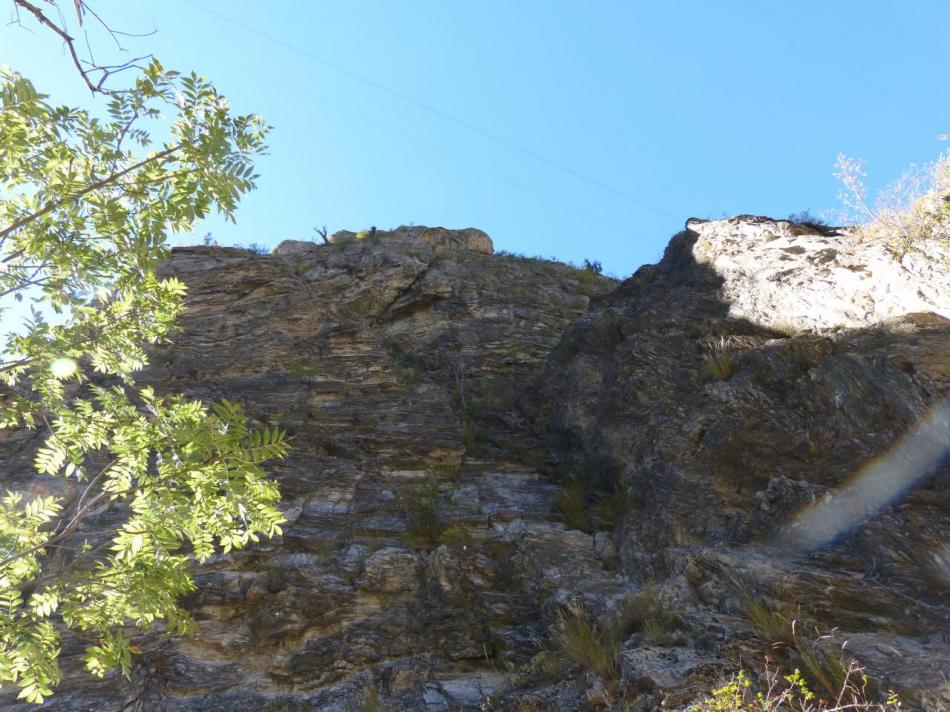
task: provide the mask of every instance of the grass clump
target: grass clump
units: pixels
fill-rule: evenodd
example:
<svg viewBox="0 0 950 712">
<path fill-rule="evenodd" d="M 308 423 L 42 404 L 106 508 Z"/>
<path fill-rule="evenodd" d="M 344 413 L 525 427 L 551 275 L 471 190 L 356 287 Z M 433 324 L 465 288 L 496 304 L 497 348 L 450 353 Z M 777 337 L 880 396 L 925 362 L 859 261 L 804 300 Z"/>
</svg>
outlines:
<svg viewBox="0 0 950 712">
<path fill-rule="evenodd" d="M 590 533 L 594 530 L 588 511 L 588 505 L 589 491 L 586 485 L 580 479 L 574 478 L 570 483 L 555 494 L 553 505 L 563 517 L 565 522 L 570 528 Z"/>
<path fill-rule="evenodd" d="M 575 601 L 566 607 L 559 610 L 555 630 L 555 639 L 563 653 L 584 670 L 592 672 L 606 679 L 612 679 L 618 676 L 620 671 L 619 662 L 622 639 L 613 625 L 599 625 L 591 620 L 583 605 Z"/>
<path fill-rule="evenodd" d="M 726 337 L 721 337 L 717 340 L 713 341 L 708 344 L 704 358 L 707 372 L 710 377 L 717 381 L 729 381 L 736 371 L 737 363 L 735 353 L 728 348 Z"/>
<path fill-rule="evenodd" d="M 783 644 L 790 644 L 793 640 L 791 618 L 766 597 L 745 593 L 740 598 L 743 613 L 756 630 L 759 637 L 770 645 Z"/>
<path fill-rule="evenodd" d="M 791 608 L 775 604 L 770 597 L 742 588 L 739 593 L 741 610 L 755 629 L 757 636 L 765 647 L 765 652 L 789 669 L 794 669 L 811 688 L 826 699 L 834 698 L 848 683 L 849 671 L 855 662 L 845 658 L 842 651 L 835 649 L 833 635 L 823 635 L 814 627 L 814 636 L 804 633 L 811 626 L 807 621 L 791 612 Z"/>
<path fill-rule="evenodd" d="M 610 531 L 622 520 L 632 505 L 630 497 L 625 488 L 618 485 L 613 492 L 597 492 L 587 478 L 574 475 L 562 489 L 557 492 L 552 502 L 554 507 L 563 517 L 566 524 L 571 528 L 590 533 L 597 530 Z"/>
</svg>

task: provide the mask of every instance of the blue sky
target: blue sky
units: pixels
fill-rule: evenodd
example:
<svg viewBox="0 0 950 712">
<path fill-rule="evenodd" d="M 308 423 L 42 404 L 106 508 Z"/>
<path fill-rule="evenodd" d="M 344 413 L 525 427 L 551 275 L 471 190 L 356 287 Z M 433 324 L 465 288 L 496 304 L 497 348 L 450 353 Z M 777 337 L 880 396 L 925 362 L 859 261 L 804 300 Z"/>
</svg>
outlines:
<svg viewBox="0 0 950 712">
<path fill-rule="evenodd" d="M 157 29 L 149 38 L 122 38 L 129 54 L 117 53 L 100 33 L 89 36 L 97 60 L 109 62 L 152 52 L 167 66 L 210 76 L 239 112 L 261 112 L 273 126 L 270 154 L 259 162 L 260 188 L 245 200 L 234 227 L 213 219 L 207 227 L 221 243 L 275 244 L 284 239 L 309 237 L 313 226 L 326 224 L 331 231 L 411 223 L 485 229 L 498 248 L 574 261 L 600 260 L 607 271 L 621 277 L 654 260 L 687 218 L 752 213 L 783 217 L 806 208 L 814 212 L 837 207 L 833 162 L 838 152 L 867 159 L 873 186 L 892 181 L 909 163 L 933 160 L 945 146 L 936 136 L 950 130 L 950 4 L 946 0 L 798 2 L 755 0 L 636 2 L 505 1 L 287 2 L 192 0 L 89 0 L 113 28 L 133 33 Z M 58 103 L 89 104 L 90 100 L 55 37 L 25 19 L 25 27 L 0 25 L 0 63 L 26 74 Z"/>
</svg>

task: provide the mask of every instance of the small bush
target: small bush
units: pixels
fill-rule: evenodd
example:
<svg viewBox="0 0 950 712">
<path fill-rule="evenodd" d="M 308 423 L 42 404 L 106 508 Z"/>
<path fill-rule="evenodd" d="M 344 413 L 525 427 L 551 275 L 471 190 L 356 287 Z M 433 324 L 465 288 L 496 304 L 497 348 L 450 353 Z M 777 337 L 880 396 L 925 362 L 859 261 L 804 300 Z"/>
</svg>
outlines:
<svg viewBox="0 0 950 712">
<path fill-rule="evenodd" d="M 842 183 L 845 189 L 839 195 L 846 208 L 840 217 L 843 221 L 857 224 L 856 236 L 863 240 L 883 242 L 889 246 L 897 257 L 903 257 L 908 251 L 920 248 L 928 241 L 950 241 L 950 151 L 940 156 L 935 162 L 921 166 L 912 166 L 895 182 L 879 193 L 872 201 L 862 178 L 866 175 L 863 162 L 838 154 L 835 175 Z"/>
<path fill-rule="evenodd" d="M 600 261 L 592 261 L 585 259 L 583 263 L 583 268 L 598 275 L 602 274 L 603 270 L 602 265 Z"/>
<path fill-rule="evenodd" d="M 467 528 L 463 525 L 456 523 L 450 525 L 440 532 L 438 539 L 438 543 L 446 545 L 455 552 L 462 553 L 471 553 L 475 551 L 476 547 L 476 542 Z"/>
<path fill-rule="evenodd" d="M 895 693 L 889 693 L 883 700 L 875 700 L 868 690 L 868 681 L 863 669 L 853 660 L 844 671 L 841 682 L 830 699 L 820 699 L 811 689 L 798 670 L 783 676 L 775 669 L 766 666 L 764 672 L 754 681 L 742 670 L 720 687 L 712 691 L 709 697 L 688 708 L 689 712 L 845 712 L 897 712 L 903 708 Z"/>
<path fill-rule="evenodd" d="M 613 626 L 600 626 L 591 621 L 584 607 L 579 603 L 575 602 L 558 611 L 555 638 L 563 652 L 573 661 L 583 669 L 594 673 L 606 679 L 611 679 L 619 676 L 619 655 L 622 641 Z"/>
<path fill-rule="evenodd" d="M 820 217 L 815 216 L 807 209 L 804 210 L 797 213 L 790 214 L 787 218 L 789 222 L 815 226 L 827 227 L 828 223 Z"/>
<path fill-rule="evenodd" d="M 397 500 L 407 520 L 407 529 L 403 538 L 410 547 L 423 549 L 432 548 L 438 543 L 443 527 L 439 512 L 439 487 L 436 478 L 430 478 L 426 483 L 403 486 L 397 494 Z"/>
</svg>

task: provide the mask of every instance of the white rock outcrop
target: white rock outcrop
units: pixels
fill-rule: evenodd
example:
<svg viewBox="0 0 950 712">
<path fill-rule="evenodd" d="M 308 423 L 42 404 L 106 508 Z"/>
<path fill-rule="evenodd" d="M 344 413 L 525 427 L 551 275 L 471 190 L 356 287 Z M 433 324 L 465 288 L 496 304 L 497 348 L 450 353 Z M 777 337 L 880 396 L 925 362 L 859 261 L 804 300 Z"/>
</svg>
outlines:
<svg viewBox="0 0 950 712">
<path fill-rule="evenodd" d="M 929 240 L 900 258 L 884 243 L 862 240 L 850 229 L 824 229 L 809 225 L 749 216 L 739 216 L 725 220 L 709 221 L 690 219 L 686 228 L 698 235 L 693 251 L 696 261 L 711 268 L 723 278 L 722 297 L 730 306 L 730 315 L 778 330 L 807 330 L 865 326 L 914 312 L 934 312 L 950 319 L 950 244 L 943 240 Z"/>
</svg>

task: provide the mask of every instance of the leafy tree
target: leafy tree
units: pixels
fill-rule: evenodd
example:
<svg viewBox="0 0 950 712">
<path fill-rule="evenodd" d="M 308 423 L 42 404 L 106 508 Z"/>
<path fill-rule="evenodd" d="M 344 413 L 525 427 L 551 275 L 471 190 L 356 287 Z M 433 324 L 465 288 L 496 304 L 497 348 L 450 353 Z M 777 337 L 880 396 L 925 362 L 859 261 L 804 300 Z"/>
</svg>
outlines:
<svg viewBox="0 0 950 712">
<path fill-rule="evenodd" d="M 97 676 L 116 666 L 128 675 L 134 648 L 129 636 L 160 621 L 171 635 L 191 632 L 195 625 L 178 601 L 194 587 L 188 564 L 280 533 L 279 492 L 260 464 L 287 451 L 283 432 L 250 430 L 239 406 L 225 401 L 212 407 L 180 396 L 161 397 L 135 383 L 135 374 L 146 365 L 148 346 L 168 339 L 183 303 L 184 286 L 178 280 L 157 278 L 154 267 L 167 255 L 168 234 L 184 231 L 215 209 L 231 220 L 241 195 L 255 187 L 252 158 L 263 150 L 267 127 L 260 117 L 233 115 L 226 100 L 204 78 L 167 71 L 154 59 L 128 90 L 107 94 L 107 117 L 99 118 L 84 110 L 51 105 L 22 75 L 0 69 L 0 305 L 9 314 L 29 309 L 29 316 L 0 343 L 0 427 L 40 429 L 45 440 L 35 455 L 36 471 L 51 478 L 30 493 L 8 492 L 0 501 L 0 682 L 19 685 L 19 698 L 40 703 L 60 680 L 57 658 L 64 628 L 88 642 L 84 663 Z M 169 139 L 153 148 L 149 134 L 167 129 Z"/>
</svg>

